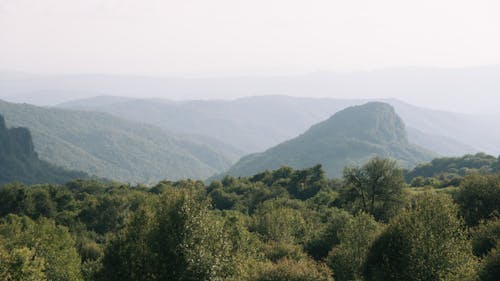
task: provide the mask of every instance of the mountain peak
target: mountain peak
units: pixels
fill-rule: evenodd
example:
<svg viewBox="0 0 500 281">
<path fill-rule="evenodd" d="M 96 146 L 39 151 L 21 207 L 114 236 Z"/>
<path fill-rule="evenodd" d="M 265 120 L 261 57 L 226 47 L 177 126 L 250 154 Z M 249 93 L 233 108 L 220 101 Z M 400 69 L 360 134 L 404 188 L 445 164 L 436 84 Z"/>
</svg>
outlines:
<svg viewBox="0 0 500 281">
<path fill-rule="evenodd" d="M 249 175 L 268 169 L 276 169 L 282 166 L 289 166 L 300 169 L 313 166 L 321 163 L 329 176 L 340 176 L 343 168 L 348 165 L 364 163 L 374 155 L 396 159 L 404 168 L 410 168 L 421 162 L 429 160 L 433 157 L 432 153 L 410 144 L 408 140 L 404 122 L 396 113 L 391 105 L 379 102 L 371 102 L 362 105 L 349 107 L 336 113 L 328 119 L 313 126 L 303 134 L 291 140 L 282 143 L 262 153 L 253 154 L 243 158 L 227 172 L 232 175 L 241 176 Z"/>
<path fill-rule="evenodd" d="M 356 106 L 349 107 L 338 112 L 328 119 L 313 126 L 306 134 L 310 134 L 313 137 L 324 137 L 326 133 L 331 137 L 343 137 L 361 139 L 379 144 L 400 143 L 408 143 L 407 134 L 405 130 L 405 125 L 401 118 L 397 115 L 395 110 L 390 104 L 379 102 L 370 102 L 365 104 Z"/>
</svg>

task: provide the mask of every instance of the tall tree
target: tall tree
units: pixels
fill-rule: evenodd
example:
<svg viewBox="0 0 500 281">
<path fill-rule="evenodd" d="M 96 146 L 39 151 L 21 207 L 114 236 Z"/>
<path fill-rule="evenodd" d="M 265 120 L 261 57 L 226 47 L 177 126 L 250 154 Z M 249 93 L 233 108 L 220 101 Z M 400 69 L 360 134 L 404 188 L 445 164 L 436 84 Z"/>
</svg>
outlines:
<svg viewBox="0 0 500 281">
<path fill-rule="evenodd" d="M 373 215 L 377 218 L 383 218 L 388 215 L 390 210 L 399 200 L 402 193 L 402 189 L 405 185 L 402 171 L 395 160 L 374 157 L 363 166 L 358 166 L 348 167 L 344 169 L 343 176 L 346 185 L 347 191 L 360 206 L 362 210 Z"/>
<path fill-rule="evenodd" d="M 103 270 L 100 275 L 106 280 L 150 280 L 217 280 L 231 275 L 235 269 L 232 263 L 235 254 L 232 247 L 231 240 L 222 221 L 209 212 L 209 202 L 198 198 L 198 193 L 192 190 L 172 189 L 165 190 L 151 207 L 140 209 L 128 225 L 125 231 L 114 240 L 106 251 L 103 261 Z"/>
<path fill-rule="evenodd" d="M 487 175 L 471 174 L 464 179 L 457 194 L 456 199 L 460 207 L 461 212 L 465 219 L 468 225 L 477 225 L 480 221 L 488 218 L 495 214 L 499 215 L 500 201 L 500 175 Z"/>
<path fill-rule="evenodd" d="M 327 262 L 335 274 L 335 280 L 342 281 L 357 280 L 361 279 L 364 264 L 370 248 L 373 242 L 382 231 L 382 225 L 377 222 L 373 217 L 365 213 L 360 213 L 349 220 L 339 233 L 340 244 L 334 247 L 327 258 Z"/>
<path fill-rule="evenodd" d="M 0 240 L 6 241 L 5 249 L 29 249 L 29 251 L 17 252 L 25 257 L 30 255 L 30 259 L 34 261 L 43 259 L 44 272 L 48 280 L 59 281 L 77 281 L 82 280 L 81 273 L 81 262 L 75 247 L 75 243 L 68 231 L 67 227 L 57 226 L 54 221 L 44 218 L 34 221 L 26 217 L 21 217 L 14 215 L 9 215 L 0 221 Z"/>
<path fill-rule="evenodd" d="M 475 276 L 476 264 L 471 244 L 467 237 L 464 226 L 458 215 L 458 207 L 449 196 L 426 192 L 416 196 L 408 206 L 402 210 L 399 215 L 392 220 L 388 228 L 373 245 L 367 260 L 364 277 L 368 281 L 388 281 L 397 280 L 418 281 L 422 280 L 431 281 L 468 281 L 473 280 Z"/>
</svg>

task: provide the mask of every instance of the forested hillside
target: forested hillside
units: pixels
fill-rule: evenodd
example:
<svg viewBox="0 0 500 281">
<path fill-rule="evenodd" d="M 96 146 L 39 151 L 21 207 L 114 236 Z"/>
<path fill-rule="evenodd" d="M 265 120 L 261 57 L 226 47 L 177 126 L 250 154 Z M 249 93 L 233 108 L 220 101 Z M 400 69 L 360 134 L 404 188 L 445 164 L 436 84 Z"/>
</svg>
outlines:
<svg viewBox="0 0 500 281">
<path fill-rule="evenodd" d="M 348 108 L 337 113 L 327 120 L 315 125 L 298 137 L 278 145 L 264 152 L 245 156 L 230 169 L 227 174 L 237 176 L 247 176 L 268 169 L 276 169 L 284 165 L 300 169 L 318 164 L 322 164 L 328 176 L 334 177 L 339 176 L 346 165 L 360 164 L 365 162 L 374 155 L 393 158 L 399 161 L 402 166 L 410 168 L 417 164 L 432 159 L 433 153 L 411 144 L 408 140 L 404 123 L 391 106 L 383 103 L 367 103 L 367 104 Z"/>
<path fill-rule="evenodd" d="M 326 120 L 337 112 L 350 106 L 366 103 L 369 100 L 358 100 L 323 98 L 303 98 L 283 96 L 260 96 L 229 100 L 172 101 L 159 99 L 135 99 L 119 97 L 100 96 L 92 98 L 65 103 L 62 107 L 106 112 L 121 117 L 148 123 L 179 132 L 203 134 L 230 144 L 248 153 L 261 152 L 286 140 L 296 137 L 314 124 Z M 394 99 L 382 100 L 392 105 L 408 127 L 410 141 L 444 156 L 455 156 L 482 151 L 493 154 L 500 154 L 496 145 L 500 140 L 500 133 L 489 128 L 500 126 L 499 118 L 468 115 L 427 109 L 410 105 Z"/>
<path fill-rule="evenodd" d="M 102 113 L 76 111 L 39 107 L 23 104 L 16 104 L 0 101 L 0 113 L 4 116 L 8 126 L 18 126 L 27 128 L 32 132 L 35 149 L 41 159 L 66 168 L 82 171 L 92 175 L 115 180 L 137 182 L 153 182 L 163 179 L 197 178 L 202 179 L 228 168 L 239 156 L 239 152 L 224 144 L 206 137 L 186 136 L 175 134 L 153 126 L 125 120 Z"/>
<path fill-rule="evenodd" d="M 404 183 L 403 172 L 393 160 L 373 158 L 364 165 L 346 168 L 340 179 L 328 179 L 320 166 L 297 170 L 287 167 L 242 178 L 228 177 L 207 185 L 200 181 L 163 181 L 150 188 L 85 180 L 72 181 L 62 185 L 40 185 L 28 186 L 11 184 L 0 187 L 0 280 L 121 281 L 165 280 L 304 281 L 346 281 L 355 280 L 378 281 L 450 281 L 460 280 L 494 281 L 499 275 L 500 222 L 498 215 L 500 204 L 500 176 L 493 174 L 470 174 L 454 189 L 410 188 Z"/>
<path fill-rule="evenodd" d="M 406 173 L 406 179 L 413 186 L 421 186 L 425 185 L 440 188 L 452 186 L 458 186 L 467 175 L 475 173 L 484 174 L 496 173 L 500 172 L 500 155 L 498 158 L 493 156 L 482 153 L 480 153 L 473 155 L 467 155 L 460 157 L 453 157 L 437 158 L 428 163 L 421 164 Z"/>
<path fill-rule="evenodd" d="M 39 159 L 35 151 L 30 132 L 25 128 L 7 128 L 3 116 L 0 114 L 0 184 L 11 182 L 20 182 L 28 184 L 43 183 L 63 183 L 72 179 L 89 177 L 85 173 L 65 170 L 59 167 L 57 167 Z"/>
<path fill-rule="evenodd" d="M 157 99 L 131 99 L 125 100 L 120 97 L 107 97 L 103 96 L 79 101 L 70 102 L 60 105 L 65 108 L 92 110 L 104 112 L 130 119 L 148 123 L 179 132 L 203 134 L 228 143 L 248 153 L 262 151 L 285 140 L 295 137 L 313 124 L 326 118 L 335 112 L 349 105 L 354 101 L 344 100 L 330 100 L 326 99 L 322 102 L 305 98 L 291 98 L 283 96 L 273 96 L 244 98 L 232 101 L 218 100 L 183 101 L 179 102 Z"/>
</svg>

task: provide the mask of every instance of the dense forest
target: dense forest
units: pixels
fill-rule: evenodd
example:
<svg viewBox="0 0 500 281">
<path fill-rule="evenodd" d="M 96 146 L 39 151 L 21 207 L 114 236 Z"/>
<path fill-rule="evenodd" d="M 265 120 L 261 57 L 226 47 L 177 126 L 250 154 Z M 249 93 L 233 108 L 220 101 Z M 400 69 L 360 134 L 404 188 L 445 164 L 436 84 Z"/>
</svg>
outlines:
<svg viewBox="0 0 500 281">
<path fill-rule="evenodd" d="M 0 190 L 0 280 L 7 280 L 289 280 L 483 280 L 498 280 L 500 265 L 500 177 L 497 173 L 500 160 L 480 154 L 457 158 L 436 160 L 411 172 L 404 172 L 394 160 L 374 158 L 363 165 L 346 167 L 339 179 L 328 179 L 320 165 L 300 170 L 285 167 L 239 178 L 229 176 L 207 183 L 192 180 L 163 181 L 151 187 L 90 180 L 74 180 L 62 185 L 39 185 L 5 184 Z M 441 181 L 442 173 L 453 173 L 457 180 L 446 186 L 427 184 Z M 404 180 L 412 174 L 412 188 Z"/>
<path fill-rule="evenodd" d="M 7 128 L 3 116 L 0 114 L 0 184 L 15 181 L 31 184 L 36 183 L 63 183 L 71 179 L 88 177 L 85 173 L 67 170 L 56 166 L 44 161 L 40 160 L 35 150 L 30 131 L 25 128 Z"/>
<path fill-rule="evenodd" d="M 126 120 L 103 113 L 78 111 L 34 106 L 27 104 L 17 104 L 0 101 L 0 114 L 4 116 L 7 127 L 23 127 L 28 129 L 33 137 L 34 148 L 41 159 L 51 163 L 68 169 L 82 171 L 90 175 L 128 182 L 154 183 L 162 179 L 204 178 L 228 168 L 240 155 L 232 148 L 206 137 L 179 134 L 164 130 L 154 126 Z"/>
</svg>

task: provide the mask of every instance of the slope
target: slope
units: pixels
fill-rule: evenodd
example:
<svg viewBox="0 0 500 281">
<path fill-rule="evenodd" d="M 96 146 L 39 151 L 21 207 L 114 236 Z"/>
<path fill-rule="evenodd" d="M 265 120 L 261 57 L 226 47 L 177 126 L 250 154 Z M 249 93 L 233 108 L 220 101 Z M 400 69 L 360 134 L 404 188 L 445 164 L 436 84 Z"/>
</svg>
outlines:
<svg viewBox="0 0 500 281">
<path fill-rule="evenodd" d="M 40 160 L 34 150 L 34 146 L 32 140 L 29 130 L 25 128 L 7 128 L 3 116 L 0 115 L 0 184 L 11 182 L 21 182 L 26 184 L 47 183 L 63 183 L 75 178 L 84 178 L 88 176 L 85 173 L 65 170 Z"/>
<path fill-rule="evenodd" d="M 361 164 L 375 155 L 397 159 L 402 166 L 407 168 L 412 167 L 421 162 L 430 160 L 434 154 L 409 143 L 405 129 L 405 125 L 392 106 L 383 103 L 373 102 L 358 106 L 349 107 L 337 113 L 327 120 L 313 126 L 303 134 L 298 137 L 278 145 L 262 153 L 254 154 L 244 157 L 231 168 L 227 173 L 231 175 L 239 176 L 250 175 L 268 169 L 275 169 L 281 166 L 286 165 L 296 168 L 304 168 L 318 164 L 322 164 L 328 176 L 335 177 L 339 176 L 346 165 Z"/>
<path fill-rule="evenodd" d="M 177 135 L 153 126 L 125 120 L 104 113 L 86 112 L 38 107 L 25 104 L 16 104 L 0 101 L 0 111 L 9 125 L 26 127 L 32 132 L 36 150 L 42 159 L 67 168 L 84 171 L 93 175 L 122 181 L 141 182 L 151 182 L 166 178 L 172 179 L 189 178 L 204 178 L 227 168 L 237 157 L 230 149 L 228 153 L 220 148 L 225 146 L 214 141 L 218 147 L 207 145 L 204 138 Z"/>
<path fill-rule="evenodd" d="M 302 98 L 283 96 L 263 96 L 251 97 L 234 100 L 213 100 L 177 102 L 157 99 L 137 99 L 101 96 L 83 100 L 78 100 L 60 105 L 63 107 L 101 111 L 125 118 L 155 125 L 178 132 L 202 134 L 230 144 L 247 153 L 260 152 L 298 135 L 314 124 L 323 121 L 338 111 L 350 106 L 362 104 L 367 100 L 332 99 L 328 98 Z M 467 115 L 441 111 L 436 116 L 436 111 L 406 104 L 397 100 L 382 100 L 396 107 L 396 111 L 409 126 L 409 138 L 411 142 L 434 151 L 443 156 L 454 156 L 477 152 L 482 150 L 493 154 L 500 153 L 497 140 L 500 136 L 497 132 L 479 124 L 486 118 L 474 115 Z M 499 118 L 489 118 L 487 122 L 488 126 L 500 126 Z M 458 124 L 452 120 L 464 120 Z"/>
</svg>

